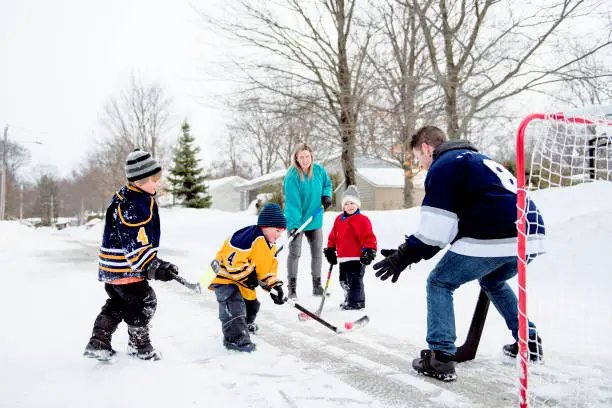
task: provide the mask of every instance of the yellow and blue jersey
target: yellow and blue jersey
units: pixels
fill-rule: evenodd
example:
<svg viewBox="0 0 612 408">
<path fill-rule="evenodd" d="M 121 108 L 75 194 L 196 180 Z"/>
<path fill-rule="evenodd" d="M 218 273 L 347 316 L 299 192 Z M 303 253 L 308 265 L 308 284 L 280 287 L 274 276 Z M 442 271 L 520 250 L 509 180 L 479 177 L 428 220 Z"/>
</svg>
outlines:
<svg viewBox="0 0 612 408">
<path fill-rule="evenodd" d="M 144 279 L 144 269 L 157 255 L 160 237 L 160 222 L 157 203 L 153 196 L 133 186 L 125 186 L 113 196 L 106 212 L 104 231 L 99 254 L 98 279 L 106 283 L 122 284 L 140 281 Z"/>
<path fill-rule="evenodd" d="M 253 225 L 238 230 L 230 237 L 226 239 L 222 247 L 217 253 L 216 258 L 220 265 L 217 275 L 209 287 L 212 291 L 215 284 L 232 284 L 237 285 L 243 297 L 248 300 L 257 299 L 255 290 L 258 280 L 269 286 L 273 286 L 278 280 L 277 276 L 278 264 L 276 256 L 276 245 L 268 243 L 260 227 Z"/>
</svg>

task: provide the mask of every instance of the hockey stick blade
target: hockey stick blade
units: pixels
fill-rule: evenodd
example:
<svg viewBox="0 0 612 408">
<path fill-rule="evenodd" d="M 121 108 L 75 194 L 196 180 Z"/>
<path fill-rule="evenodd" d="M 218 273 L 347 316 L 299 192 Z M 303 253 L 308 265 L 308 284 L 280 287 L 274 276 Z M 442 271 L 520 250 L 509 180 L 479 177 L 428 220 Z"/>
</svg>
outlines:
<svg viewBox="0 0 612 408">
<path fill-rule="evenodd" d="M 344 327 L 345 328 L 339 332 L 347 332 L 357 330 L 366 326 L 370 321 L 369 315 L 365 315 L 354 321 L 349 321 L 345 323 Z"/>
<path fill-rule="evenodd" d="M 202 293 L 201 287 L 199 283 L 192 283 L 188 281 L 181 276 L 173 273 L 171 273 L 172 278 L 184 286 L 196 293 Z"/>
<path fill-rule="evenodd" d="M 289 299 L 287 302 L 288 303 L 312 319 L 316 321 L 336 333 L 340 332 L 338 327 L 328 322 L 302 306 L 299 304 Z"/>
</svg>

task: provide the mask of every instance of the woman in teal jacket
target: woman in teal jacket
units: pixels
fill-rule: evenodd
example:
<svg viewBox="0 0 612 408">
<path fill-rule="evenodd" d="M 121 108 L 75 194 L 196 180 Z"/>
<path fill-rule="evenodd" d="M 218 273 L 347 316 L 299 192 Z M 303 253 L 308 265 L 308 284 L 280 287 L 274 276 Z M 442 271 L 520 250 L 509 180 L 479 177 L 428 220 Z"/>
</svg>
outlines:
<svg viewBox="0 0 612 408">
<path fill-rule="evenodd" d="M 287 229 L 290 233 L 297 229 L 322 205 L 326 210 L 331 204 L 332 183 L 323 167 L 314 161 L 313 151 L 310 145 L 303 143 L 299 143 L 293 153 L 293 165 L 287 172 L 284 182 L 285 206 L 285 214 L 287 221 Z M 322 297 L 323 291 L 321 283 L 322 247 L 323 243 L 322 224 L 323 216 L 320 212 L 305 228 L 303 232 L 309 242 L 311 251 L 311 271 L 313 286 L 313 295 Z M 302 239 L 302 233 L 289 244 L 289 253 L 287 261 L 288 279 L 288 296 L 292 299 L 296 299 L 296 290 L 298 263 L 301 255 Z"/>
</svg>

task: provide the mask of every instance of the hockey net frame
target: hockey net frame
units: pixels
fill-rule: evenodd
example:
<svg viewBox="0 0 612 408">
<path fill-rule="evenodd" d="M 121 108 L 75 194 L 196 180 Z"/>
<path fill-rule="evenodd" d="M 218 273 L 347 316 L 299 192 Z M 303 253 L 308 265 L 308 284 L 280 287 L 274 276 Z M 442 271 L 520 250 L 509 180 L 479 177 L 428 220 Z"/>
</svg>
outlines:
<svg viewBox="0 0 612 408">
<path fill-rule="evenodd" d="M 517 209 L 517 229 L 519 336 L 519 404 L 520 408 L 527 408 L 529 403 L 528 392 L 528 326 L 526 276 L 528 259 L 526 255 L 527 239 L 527 191 L 551 187 L 563 187 L 598 180 L 612 181 L 612 118 L 603 114 L 572 114 L 556 113 L 552 114 L 534 113 L 524 118 L 519 126 L 516 139 Z M 528 125 L 534 122 L 544 126 L 536 131 L 536 137 L 530 141 L 530 154 L 529 171 L 526 173 L 525 148 L 525 135 Z"/>
</svg>

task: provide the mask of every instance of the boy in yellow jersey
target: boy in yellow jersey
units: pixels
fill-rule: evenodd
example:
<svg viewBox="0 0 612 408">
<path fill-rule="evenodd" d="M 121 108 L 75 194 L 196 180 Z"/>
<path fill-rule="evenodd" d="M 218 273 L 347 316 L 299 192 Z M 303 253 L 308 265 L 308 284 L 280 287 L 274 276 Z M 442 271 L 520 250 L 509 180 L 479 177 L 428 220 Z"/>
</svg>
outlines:
<svg viewBox="0 0 612 408">
<path fill-rule="evenodd" d="M 156 160 L 147 152 L 137 149 L 128 155 L 125 166 L 127 185 L 115 193 L 107 209 L 98 265 L 98 279 L 105 283 L 105 290 L 108 297 L 94 323 L 92 335 L 85 349 L 84 356 L 108 362 L 115 353 L 111 346 L 112 335 L 123 320 L 128 326 L 128 355 L 145 360 L 159 360 L 162 354 L 151 345 L 148 325 L 156 310 L 157 301 L 155 293 L 146 279 L 167 281 L 172 279 L 172 274 L 178 274 L 178 267 L 157 257 L 160 238 L 160 222 L 155 194 L 160 181 L 162 168 Z"/>
<path fill-rule="evenodd" d="M 276 258 L 276 242 L 286 228 L 286 220 L 282 211 L 277 204 L 267 204 L 260 213 L 257 224 L 240 229 L 226 240 L 216 256 L 219 266 L 217 275 L 208 288 L 214 290 L 219 306 L 219 319 L 221 320 L 224 339 L 223 344 L 227 349 L 245 352 L 253 352 L 257 346 L 251 341 L 249 333 L 258 331 L 255 321 L 261 303 L 257 300 L 255 289 L 260 285 L 269 292 L 274 303 L 281 305 L 285 302 L 282 286 L 283 282 L 277 278 L 278 262 Z"/>
</svg>

